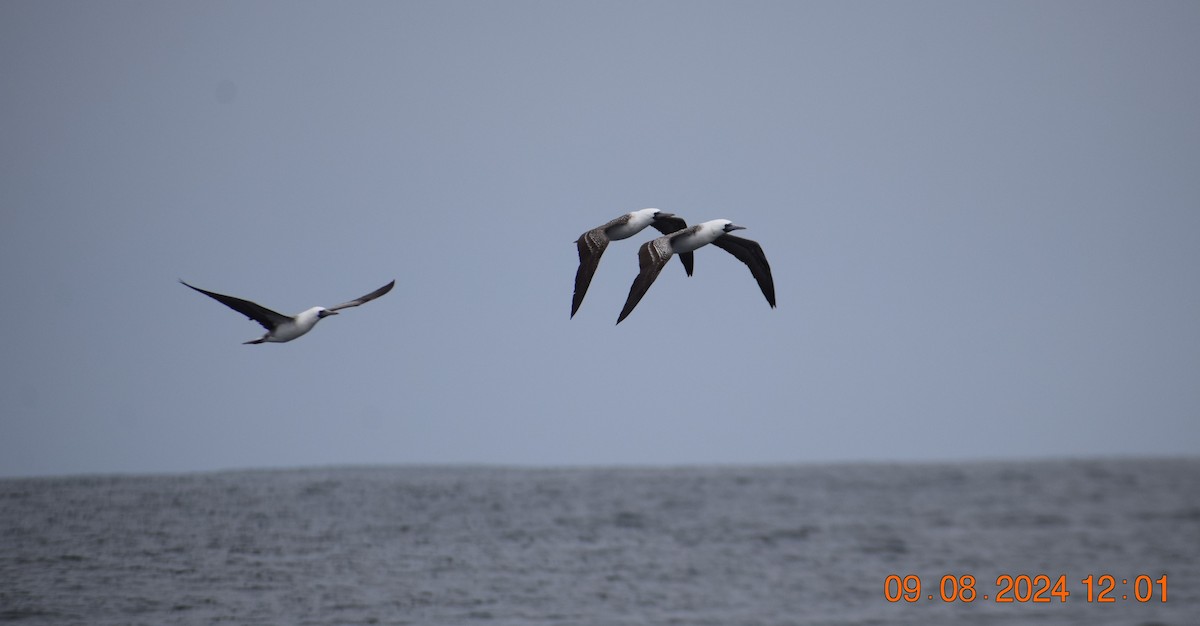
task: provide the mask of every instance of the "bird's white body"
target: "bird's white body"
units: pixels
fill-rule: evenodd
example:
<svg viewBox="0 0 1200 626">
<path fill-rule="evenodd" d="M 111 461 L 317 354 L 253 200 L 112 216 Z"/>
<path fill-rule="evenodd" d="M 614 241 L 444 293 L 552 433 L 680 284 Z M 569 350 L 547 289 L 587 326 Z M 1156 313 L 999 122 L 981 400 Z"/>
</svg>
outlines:
<svg viewBox="0 0 1200 626">
<path fill-rule="evenodd" d="M 620 240 L 628 238 L 640 232 L 653 223 L 656 215 L 660 211 L 655 208 L 648 208 L 628 213 L 629 219 L 622 224 L 619 224 L 609 228 L 606 232 L 610 240 Z"/>
<path fill-rule="evenodd" d="M 671 253 L 677 254 L 692 251 L 711 243 L 726 233 L 725 227 L 733 222 L 726 219 L 719 219 L 701 223 L 690 229 L 683 231 L 677 236 L 667 235 L 660 238 L 669 242 Z"/>
<path fill-rule="evenodd" d="M 267 334 L 264 338 L 266 342 L 275 342 L 279 343 L 291 341 L 309 332 L 321 319 L 329 314 L 336 314 L 336 312 L 320 315 L 327 310 L 322 307 L 313 307 L 294 316 L 290 322 L 283 323 Z"/>
</svg>

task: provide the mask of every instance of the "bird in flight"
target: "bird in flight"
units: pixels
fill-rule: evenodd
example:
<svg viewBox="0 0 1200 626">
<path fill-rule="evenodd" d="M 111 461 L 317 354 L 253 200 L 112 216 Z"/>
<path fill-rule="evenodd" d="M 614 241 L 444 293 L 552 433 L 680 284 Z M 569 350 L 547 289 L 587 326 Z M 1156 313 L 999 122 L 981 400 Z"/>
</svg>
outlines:
<svg viewBox="0 0 1200 626">
<path fill-rule="evenodd" d="M 757 242 L 728 234 L 733 231 L 745 228 L 725 219 L 718 219 L 705 222 L 659 237 L 642 245 L 639 250 L 640 272 L 632 284 L 625 304 L 617 321 L 617 325 L 628 316 L 640 301 L 659 274 L 661 270 L 674 254 L 691 255 L 693 251 L 710 243 L 728 252 L 748 266 L 767 301 L 773 309 L 776 305 L 775 292 L 770 267 L 761 247 Z"/>
<path fill-rule="evenodd" d="M 306 334 L 323 318 L 333 315 L 337 315 L 339 310 L 358 306 L 380 297 L 394 288 L 395 280 L 362 297 L 330 307 L 313 307 L 293 316 L 288 316 L 269 309 L 250 301 L 201 289 L 180 280 L 182 284 L 216 300 L 262 325 L 268 331 L 260 338 L 244 342 L 244 344 L 260 344 L 266 342 L 287 342 Z"/>
<path fill-rule="evenodd" d="M 621 215 L 605 224 L 585 232 L 576 241 L 580 261 L 575 280 L 575 288 L 572 301 L 571 318 L 575 315 L 584 298 L 602 255 L 610 241 L 626 239 L 651 226 L 665 235 L 686 228 L 686 221 L 674 215 L 654 208 L 647 208 Z M 690 251 L 679 255 L 688 276 L 693 274 L 693 258 Z"/>
</svg>

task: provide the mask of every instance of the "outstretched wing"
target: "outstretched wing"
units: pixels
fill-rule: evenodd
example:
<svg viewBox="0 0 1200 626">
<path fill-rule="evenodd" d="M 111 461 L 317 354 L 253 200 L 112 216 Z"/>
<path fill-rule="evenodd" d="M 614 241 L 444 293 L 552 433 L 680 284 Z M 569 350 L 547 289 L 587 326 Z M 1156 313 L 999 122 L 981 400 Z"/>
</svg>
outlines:
<svg viewBox="0 0 1200 626">
<path fill-rule="evenodd" d="M 353 300 L 330 307 L 326 310 L 333 311 L 358 306 L 367 303 L 384 295 L 390 291 L 394 286 L 395 280 L 392 281 L 380 288 L 370 293 Z"/>
<path fill-rule="evenodd" d="M 285 322 L 290 322 L 292 318 L 261 306 L 253 302 L 238 298 L 209 291 L 192 286 L 181 279 L 182 284 L 194 290 L 204 294 L 257 322 L 269 331 L 273 331 L 276 327 Z"/>
<path fill-rule="evenodd" d="M 605 233 L 603 226 L 586 232 L 576 241 L 579 255 L 579 265 L 575 279 L 575 288 L 572 301 L 571 316 L 573 318 L 581 304 L 596 270 L 601 257 L 609 242 L 609 238 Z"/>
<path fill-rule="evenodd" d="M 651 224 L 656 230 L 665 235 L 681 230 L 687 227 L 686 221 L 679 217 L 673 215 L 669 217 L 656 217 Z"/>
<path fill-rule="evenodd" d="M 630 314 L 646 293 L 672 255 L 665 236 L 643 244 L 639 250 L 639 258 L 640 272 L 633 282 L 625 304 L 617 321 L 617 325 Z M 657 245 L 660 241 L 664 244 L 661 248 Z"/>
<path fill-rule="evenodd" d="M 663 235 L 667 235 L 685 229 L 687 226 L 686 221 L 676 216 L 661 218 L 656 218 L 651 225 Z M 678 255 L 683 265 L 688 276 L 692 276 L 693 272 L 694 262 L 693 252 L 685 252 Z"/>
<path fill-rule="evenodd" d="M 776 305 L 775 292 L 770 267 L 760 245 L 754 241 L 727 234 L 717 238 L 711 243 L 728 252 L 747 265 L 758 284 L 764 296 L 773 309 Z"/>
</svg>

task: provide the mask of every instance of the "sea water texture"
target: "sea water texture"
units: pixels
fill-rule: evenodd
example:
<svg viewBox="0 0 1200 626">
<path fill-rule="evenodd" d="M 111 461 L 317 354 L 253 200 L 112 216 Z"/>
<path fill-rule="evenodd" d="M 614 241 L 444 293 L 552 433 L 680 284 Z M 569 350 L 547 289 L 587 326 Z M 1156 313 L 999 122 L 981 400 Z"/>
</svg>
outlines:
<svg viewBox="0 0 1200 626">
<path fill-rule="evenodd" d="M 14 479 L 0 481 L 0 623 L 71 625 L 267 624 L 564 625 L 1046 624 L 1151 626 L 1200 624 L 1200 459 L 1180 460 L 1092 460 L 948 464 L 858 464 L 640 469 L 532 469 L 392 467 L 248 471 L 182 475 Z M 1015 602 L 997 603 L 997 577 L 1065 576 L 1066 601 L 1032 602 L 1027 586 L 1010 593 Z M 884 585 L 890 576 L 919 576 L 924 587 L 918 602 L 888 601 Z M 1083 578 L 1114 575 L 1113 602 L 1088 601 Z M 974 576 L 974 602 L 941 600 L 956 587 L 937 584 L 947 574 L 955 584 Z M 1134 598 L 1136 577 L 1167 578 L 1166 603 L 1157 583 L 1139 585 L 1146 602 Z"/>
</svg>

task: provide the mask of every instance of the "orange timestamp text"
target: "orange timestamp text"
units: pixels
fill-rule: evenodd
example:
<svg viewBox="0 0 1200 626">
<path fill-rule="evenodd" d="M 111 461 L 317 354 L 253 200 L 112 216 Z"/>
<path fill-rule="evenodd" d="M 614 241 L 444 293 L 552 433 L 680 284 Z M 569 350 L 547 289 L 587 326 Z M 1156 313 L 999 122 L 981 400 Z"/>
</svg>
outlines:
<svg viewBox="0 0 1200 626">
<path fill-rule="evenodd" d="M 936 590 L 928 589 L 920 576 L 913 574 L 904 575 L 890 574 L 884 579 L 884 598 L 889 602 L 917 603 L 924 600 L 933 601 L 969 603 L 982 600 L 1000 603 L 1035 603 L 1066 602 L 1075 593 L 1090 603 L 1112 603 L 1133 601 L 1144 603 L 1155 601 L 1167 602 L 1168 586 L 1166 573 L 1157 578 L 1144 574 L 1129 578 L 1117 578 L 1111 574 L 1089 575 L 1079 580 L 1082 588 L 1072 592 L 1068 587 L 1066 574 L 1053 578 L 1047 574 L 1028 575 L 1024 574 L 1016 575 L 1002 574 L 996 577 L 994 589 L 984 589 L 978 586 L 976 576 L 947 574 L 939 579 Z"/>
</svg>

